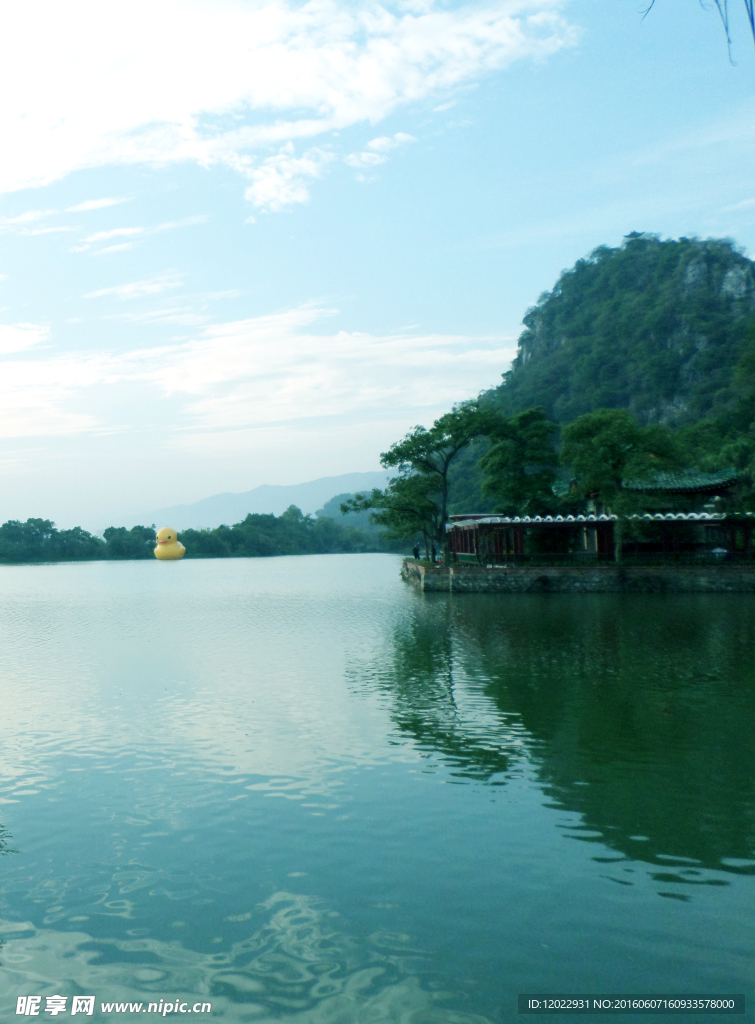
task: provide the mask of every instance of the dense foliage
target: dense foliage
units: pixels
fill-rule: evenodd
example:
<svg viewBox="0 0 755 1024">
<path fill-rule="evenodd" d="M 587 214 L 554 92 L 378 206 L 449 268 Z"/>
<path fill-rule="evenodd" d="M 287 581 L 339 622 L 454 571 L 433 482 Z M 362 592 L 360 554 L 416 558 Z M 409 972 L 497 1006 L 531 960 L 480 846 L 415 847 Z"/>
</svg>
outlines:
<svg viewBox="0 0 755 1024">
<path fill-rule="evenodd" d="M 104 531 L 104 540 L 91 534 L 79 527 L 68 530 L 58 530 L 52 521 L 32 518 L 25 522 L 9 521 L 0 526 L 0 563 L 13 563 L 115 559 L 138 559 L 152 557 L 156 541 L 154 528 L 137 526 L 131 529 L 111 527 Z"/>
<path fill-rule="evenodd" d="M 186 558 L 209 557 L 258 557 L 262 556 L 359 552 L 380 550 L 380 546 L 359 530 L 339 523 L 330 518 L 305 515 L 297 506 L 291 506 L 279 516 L 260 514 L 249 514 L 241 523 L 204 530 L 186 530 L 181 532 L 180 539 L 187 549 Z"/>
<path fill-rule="evenodd" d="M 556 503 L 554 488 L 558 477 L 559 457 L 556 447 L 557 426 L 548 420 L 542 409 L 533 408 L 513 417 L 500 421 L 492 431 L 491 446 L 479 463 L 486 476 L 482 491 L 496 500 L 496 510 L 512 514 L 539 515 L 553 513 Z"/>
<path fill-rule="evenodd" d="M 62 561 L 96 559 L 107 557 L 107 544 L 79 527 L 69 530 L 58 531 L 52 521 L 40 519 L 29 519 L 24 523 L 17 521 L 9 521 L 0 526 L 0 562 Z"/>
<path fill-rule="evenodd" d="M 154 550 L 156 543 L 156 537 L 154 528 L 136 526 L 128 530 L 124 527 L 109 527 L 104 531 L 104 535 L 107 557 L 115 559 L 144 559 L 154 557 Z"/>
<path fill-rule="evenodd" d="M 182 531 L 180 537 L 187 549 L 186 558 L 217 557 L 253 557 L 292 554 L 341 553 L 386 550 L 375 527 L 368 532 L 341 523 L 328 516 L 313 517 L 292 506 L 281 515 L 248 515 L 244 521 L 233 526 L 221 526 L 215 529 Z M 136 526 L 132 528 L 110 527 L 104 531 L 103 540 L 79 528 L 59 531 L 50 520 L 30 519 L 25 522 L 11 521 L 0 526 L 0 563 L 100 560 L 128 560 L 153 558 L 156 539 L 154 527 Z"/>
<path fill-rule="evenodd" d="M 460 404 L 434 422 L 430 429 L 419 425 L 381 455 L 381 466 L 396 469 L 398 474 L 384 490 L 375 489 L 368 495 L 360 495 L 340 506 L 345 514 L 372 510 L 372 521 L 384 527 L 390 537 L 417 539 L 421 533 L 425 548 L 438 544 L 447 555 L 447 537 L 446 528 L 452 500 L 452 473 L 462 454 L 480 437 L 491 433 L 501 421 L 501 415 L 491 406 L 472 400 Z"/>
<path fill-rule="evenodd" d="M 395 537 L 378 523 L 374 523 L 369 509 L 354 510 L 352 504 L 357 495 L 353 493 L 342 493 L 333 497 L 320 509 L 315 513 L 318 519 L 328 518 L 346 527 L 360 531 L 366 544 L 370 545 L 366 550 L 401 551 L 407 550 L 407 545 L 404 539 Z M 341 510 L 345 507 L 349 510 L 345 513 Z"/>
<path fill-rule="evenodd" d="M 755 316 L 755 265 L 728 240 L 679 239 L 662 241 L 654 235 L 630 234 L 619 248 L 600 247 L 565 273 L 525 316 L 517 357 L 503 384 L 486 396 L 509 415 L 539 405 L 551 419 L 563 424 L 601 408 L 626 408 L 642 423 L 659 422 L 680 425 L 720 414 L 731 402 L 734 371 L 744 351 Z"/>
<path fill-rule="evenodd" d="M 564 428 L 562 434 L 561 462 L 571 471 L 573 492 L 579 497 L 594 499 L 599 505 L 610 507 L 613 512 L 628 511 L 627 505 L 637 501 L 636 492 L 622 490 L 622 481 L 650 479 L 657 473 L 688 468 L 690 454 L 668 426 L 656 424 L 641 427 L 626 410 L 599 410 L 586 414 Z"/>
</svg>

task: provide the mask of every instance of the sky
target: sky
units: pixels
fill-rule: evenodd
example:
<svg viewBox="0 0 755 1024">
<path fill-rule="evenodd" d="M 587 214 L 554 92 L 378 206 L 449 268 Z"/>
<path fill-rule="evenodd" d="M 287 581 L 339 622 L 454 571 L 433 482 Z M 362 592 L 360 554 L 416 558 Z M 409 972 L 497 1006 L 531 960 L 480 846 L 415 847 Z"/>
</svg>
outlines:
<svg viewBox="0 0 755 1024">
<path fill-rule="evenodd" d="M 738 0 L 734 0 L 731 53 L 715 12 L 691 0 L 659 0 L 645 17 L 643 0 L 395 0 L 391 2 L 254 0 L 28 1 L 5 9 L 0 57 L 0 521 L 38 517 L 96 530 L 138 511 L 199 500 L 215 493 L 378 469 L 380 454 L 417 424 L 427 425 L 453 405 L 499 383 L 514 356 L 523 314 L 568 266 L 600 244 L 617 245 L 630 231 L 733 239 L 750 255 L 755 251 L 755 50 Z"/>
</svg>

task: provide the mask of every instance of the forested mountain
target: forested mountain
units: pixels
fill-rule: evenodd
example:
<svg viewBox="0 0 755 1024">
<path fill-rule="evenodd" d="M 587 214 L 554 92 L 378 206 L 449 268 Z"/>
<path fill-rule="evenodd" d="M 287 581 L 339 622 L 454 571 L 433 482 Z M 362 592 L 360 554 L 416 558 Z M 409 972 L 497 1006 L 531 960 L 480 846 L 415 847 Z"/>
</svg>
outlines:
<svg viewBox="0 0 755 1024">
<path fill-rule="evenodd" d="M 489 393 L 508 415 L 541 405 L 551 419 L 563 424 L 599 408 L 626 408 L 642 423 L 687 424 L 722 413 L 730 402 L 732 378 L 755 320 L 755 265 L 729 240 L 697 239 L 661 240 L 655 235 L 633 233 L 617 248 L 601 246 L 562 274 L 552 290 L 543 294 L 525 316 L 517 357 L 501 385 Z"/>
<path fill-rule="evenodd" d="M 517 357 L 502 384 L 481 395 L 483 405 L 508 417 L 539 406 L 550 419 L 563 426 L 599 409 L 627 409 L 640 424 L 664 424 L 678 429 L 679 441 L 688 447 L 689 463 L 713 470 L 724 465 L 749 470 L 755 446 L 755 265 L 730 240 L 698 239 L 660 240 L 656 235 L 633 233 L 618 248 L 600 247 L 565 273 L 525 316 Z M 483 436 L 461 453 L 451 472 L 451 512 L 494 511 L 497 501 L 483 489 L 484 475 L 478 463 L 490 444 Z"/>
</svg>

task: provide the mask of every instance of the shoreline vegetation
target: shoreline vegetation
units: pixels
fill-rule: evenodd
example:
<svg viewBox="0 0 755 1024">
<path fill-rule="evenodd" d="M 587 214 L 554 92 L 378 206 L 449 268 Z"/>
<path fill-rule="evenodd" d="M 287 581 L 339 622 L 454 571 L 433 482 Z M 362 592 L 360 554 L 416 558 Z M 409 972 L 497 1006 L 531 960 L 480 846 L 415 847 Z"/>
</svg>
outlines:
<svg viewBox="0 0 755 1024">
<path fill-rule="evenodd" d="M 291 506 L 281 515 L 250 514 L 241 522 L 231 526 L 222 525 L 214 529 L 187 529 L 178 534 L 187 551 L 185 558 L 266 557 L 286 555 L 404 551 L 406 544 L 396 545 L 384 540 L 380 531 L 345 525 L 325 516 L 305 515 L 297 506 Z M 83 561 L 155 559 L 156 531 L 154 526 L 108 527 L 101 538 L 78 527 L 59 531 L 51 520 L 29 519 L 25 522 L 9 521 L 0 526 L 0 564 L 24 564 Z"/>
</svg>

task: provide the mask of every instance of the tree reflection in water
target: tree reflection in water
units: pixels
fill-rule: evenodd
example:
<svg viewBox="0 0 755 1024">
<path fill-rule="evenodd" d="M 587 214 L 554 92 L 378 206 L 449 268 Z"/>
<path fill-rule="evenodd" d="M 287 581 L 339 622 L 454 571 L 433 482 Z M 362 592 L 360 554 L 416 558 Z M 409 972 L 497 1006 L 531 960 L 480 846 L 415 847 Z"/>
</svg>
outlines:
<svg viewBox="0 0 755 1024">
<path fill-rule="evenodd" d="M 0 857 L 4 854 L 15 853 L 17 851 L 9 847 L 8 843 L 11 837 L 10 835 L 0 822 Z M 4 938 L 0 938 L 0 951 L 1 953 L 6 943 Z"/>
<path fill-rule="evenodd" d="M 583 824 L 568 831 L 575 838 L 602 843 L 631 858 L 684 869 L 693 883 L 696 866 L 755 874 L 755 661 L 751 626 L 755 602 L 750 596 L 505 595 L 418 595 L 410 615 L 394 631 L 386 657 L 371 675 L 374 683 L 389 693 L 393 720 L 429 756 L 438 756 L 457 775 L 486 784 L 504 784 L 511 771 L 527 763 L 555 806 L 580 814 Z"/>
<path fill-rule="evenodd" d="M 0 822 L 0 855 L 18 852 L 15 850 L 10 848 L 9 845 L 10 835 Z"/>
</svg>

